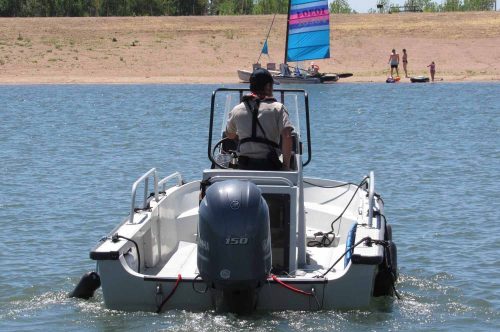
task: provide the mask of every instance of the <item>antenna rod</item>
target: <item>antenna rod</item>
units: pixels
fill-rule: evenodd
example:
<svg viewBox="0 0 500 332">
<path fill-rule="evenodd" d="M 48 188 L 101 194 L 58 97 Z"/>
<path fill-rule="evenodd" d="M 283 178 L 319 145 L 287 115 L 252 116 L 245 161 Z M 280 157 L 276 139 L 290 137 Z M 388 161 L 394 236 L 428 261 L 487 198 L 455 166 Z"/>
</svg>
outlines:
<svg viewBox="0 0 500 332">
<path fill-rule="evenodd" d="M 273 25 L 275 19 L 276 13 L 275 13 L 273 17 L 272 21 L 267 34 L 264 45 L 265 45 L 267 41 L 271 31 L 271 29 Z M 256 63 L 259 63 L 262 53 L 262 48 L 261 51 L 259 55 L 259 57 Z"/>
<path fill-rule="evenodd" d="M 287 21 L 286 34 L 286 38 L 284 62 L 282 63 L 286 64 L 287 62 L 288 43 L 289 39 L 289 24 L 290 18 L 291 4 L 291 0 L 289 0 L 288 3 L 288 8 Z"/>
</svg>

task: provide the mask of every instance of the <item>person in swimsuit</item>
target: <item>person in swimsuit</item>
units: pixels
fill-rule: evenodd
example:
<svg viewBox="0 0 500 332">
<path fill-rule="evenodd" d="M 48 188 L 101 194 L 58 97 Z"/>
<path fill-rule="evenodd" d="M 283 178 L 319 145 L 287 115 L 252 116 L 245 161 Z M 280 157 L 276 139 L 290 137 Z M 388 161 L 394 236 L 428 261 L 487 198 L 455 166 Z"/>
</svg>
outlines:
<svg viewBox="0 0 500 332">
<path fill-rule="evenodd" d="M 397 76 L 399 76 L 398 67 L 400 58 L 398 52 L 397 54 L 395 49 L 392 49 L 392 53 L 390 54 L 389 63 L 391 67 L 391 77 L 393 77 L 393 72 L 395 68 L 396 71 Z"/>
<path fill-rule="evenodd" d="M 426 66 L 430 68 L 430 73 L 432 82 L 434 82 L 435 70 L 435 63 L 433 60 L 430 65 Z"/>
<path fill-rule="evenodd" d="M 407 59 L 407 54 L 406 49 L 403 49 L 403 57 L 402 55 L 403 68 L 405 73 L 405 77 L 408 78 L 407 69 L 408 60 Z"/>
</svg>

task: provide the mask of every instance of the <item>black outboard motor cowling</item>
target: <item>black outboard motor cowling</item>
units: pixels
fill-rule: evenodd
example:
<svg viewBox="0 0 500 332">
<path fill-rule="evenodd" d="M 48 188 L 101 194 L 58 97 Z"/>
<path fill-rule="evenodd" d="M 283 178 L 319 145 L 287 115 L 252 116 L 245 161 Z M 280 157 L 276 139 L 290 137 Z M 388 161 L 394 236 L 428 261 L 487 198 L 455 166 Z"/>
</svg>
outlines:
<svg viewBox="0 0 500 332">
<path fill-rule="evenodd" d="M 259 188 L 253 182 L 236 180 L 227 180 L 212 184 L 208 189 L 199 209 L 198 244 L 198 255 L 197 260 L 198 268 L 202 278 L 209 286 L 214 296 L 216 309 L 222 311 L 245 312 L 253 310 L 256 304 L 258 289 L 266 279 L 271 269 L 271 244 L 269 214 L 267 203 L 262 196 Z"/>
</svg>

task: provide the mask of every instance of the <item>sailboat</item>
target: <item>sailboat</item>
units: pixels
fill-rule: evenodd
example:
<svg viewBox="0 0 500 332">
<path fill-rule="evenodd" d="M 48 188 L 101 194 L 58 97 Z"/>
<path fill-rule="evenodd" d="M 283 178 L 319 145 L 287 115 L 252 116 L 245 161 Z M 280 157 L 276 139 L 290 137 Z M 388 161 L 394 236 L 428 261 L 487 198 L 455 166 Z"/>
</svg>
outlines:
<svg viewBox="0 0 500 332">
<path fill-rule="evenodd" d="M 285 84 L 288 83 L 296 84 L 333 82 L 339 80 L 339 75 L 335 74 L 323 74 L 318 71 L 319 67 L 314 66 L 309 70 L 300 69 L 298 65 L 293 67 L 287 63 L 330 58 L 330 32 L 329 19 L 328 0 L 315 1 L 307 0 L 290 0 L 288 6 L 287 29 L 284 62 L 280 65 L 279 72 L 271 72 L 276 82 Z M 248 81 L 251 74 L 251 72 L 243 70 L 238 70 L 238 75 L 241 81 Z M 268 33 L 261 53 L 267 54 L 267 46 Z"/>
</svg>

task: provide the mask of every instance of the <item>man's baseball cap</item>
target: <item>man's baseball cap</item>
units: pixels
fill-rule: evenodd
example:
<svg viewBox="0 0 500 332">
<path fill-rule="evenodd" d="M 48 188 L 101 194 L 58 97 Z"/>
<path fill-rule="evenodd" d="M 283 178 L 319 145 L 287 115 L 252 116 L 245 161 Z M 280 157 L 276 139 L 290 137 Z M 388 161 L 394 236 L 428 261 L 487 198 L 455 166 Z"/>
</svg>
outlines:
<svg viewBox="0 0 500 332">
<path fill-rule="evenodd" d="M 250 90 L 253 92 L 259 92 L 263 91 L 265 86 L 269 83 L 273 84 L 274 82 L 273 78 L 269 71 L 263 68 L 258 68 L 251 74 L 250 79 Z"/>
</svg>

